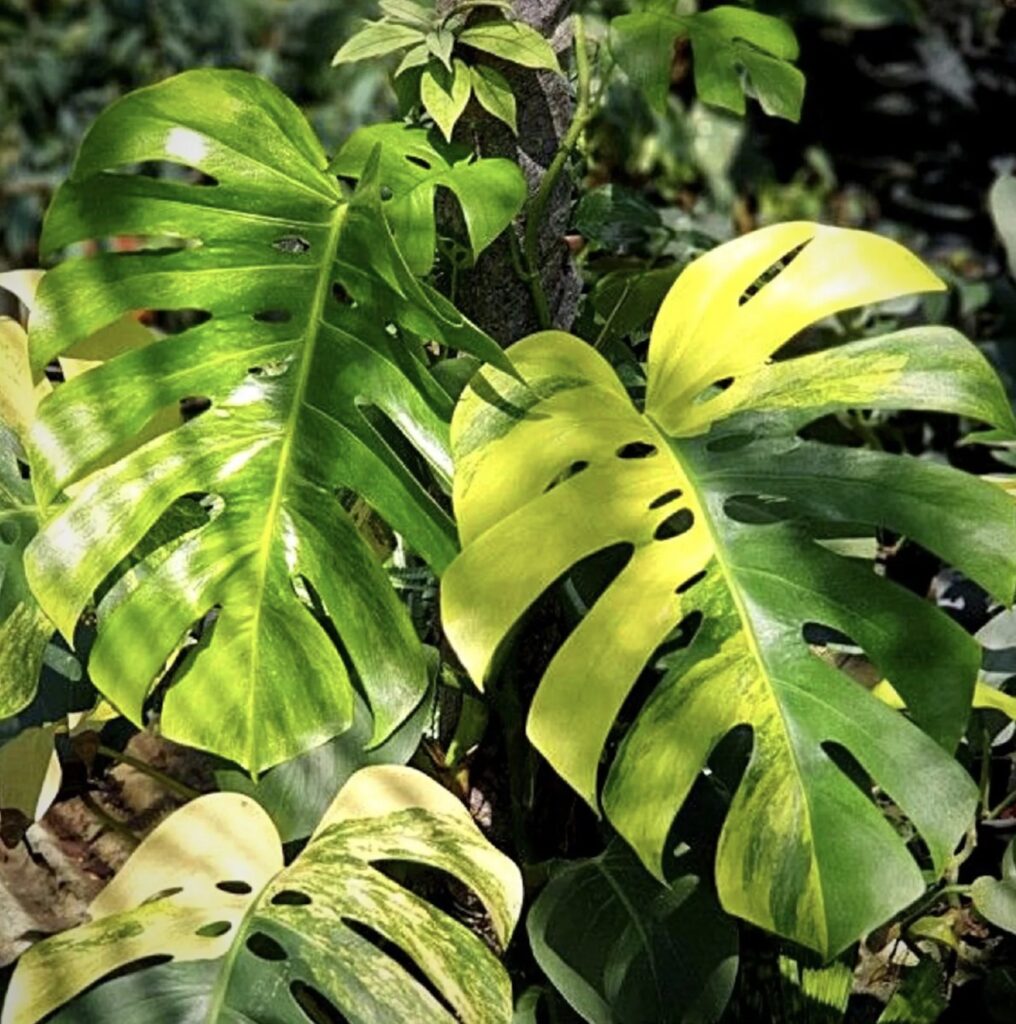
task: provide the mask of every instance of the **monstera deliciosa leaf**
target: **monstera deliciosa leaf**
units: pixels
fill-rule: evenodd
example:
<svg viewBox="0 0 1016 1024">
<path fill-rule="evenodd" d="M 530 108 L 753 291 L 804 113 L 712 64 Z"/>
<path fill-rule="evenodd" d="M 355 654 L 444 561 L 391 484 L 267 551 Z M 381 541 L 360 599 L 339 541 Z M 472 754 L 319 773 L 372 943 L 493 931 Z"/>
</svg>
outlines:
<svg viewBox="0 0 1016 1024">
<path fill-rule="evenodd" d="M 307 847 L 289 867 L 284 867 L 281 843 L 269 817 L 252 799 L 234 794 L 210 794 L 184 806 L 156 829 L 90 907 L 91 921 L 34 946 L 18 962 L 3 1009 L 2 1024 L 113 1019 L 174 1024 L 272 1020 L 284 1024 L 341 1017 L 352 1024 L 388 1024 L 395 1021 L 501 1024 L 511 1015 L 511 988 L 507 974 L 480 937 L 390 876 L 408 864 L 449 874 L 479 896 L 499 947 L 506 946 L 521 909 L 522 885 L 518 867 L 486 841 L 464 807 L 439 784 L 410 768 L 375 765 L 354 774 L 329 808 Z M 140 972 L 103 982 L 106 975 L 129 964 Z"/>
<path fill-rule="evenodd" d="M 476 159 L 467 147 L 441 143 L 424 130 L 403 124 L 389 123 L 363 127 L 349 137 L 329 167 L 337 175 L 359 179 L 379 148 L 378 182 L 393 193 L 384 210 L 400 249 L 411 269 L 420 275 L 428 273 L 433 263 L 436 241 L 435 200 L 438 187 L 448 189 L 458 201 L 474 258 L 503 232 L 524 204 L 527 194 L 526 180 L 517 164 L 504 158 Z"/>
<path fill-rule="evenodd" d="M 28 442 L 36 492 L 44 506 L 74 483 L 74 499 L 53 511 L 26 552 L 27 575 L 40 603 L 67 639 L 101 583 L 112 579 L 89 669 L 96 686 L 131 720 L 141 725 L 151 688 L 195 623 L 205 629 L 164 698 L 160 728 L 170 738 L 218 753 L 258 772 L 343 732 L 352 722 L 354 671 L 372 707 L 376 744 L 410 714 L 427 687 L 426 664 L 409 619 L 339 499 L 352 493 L 369 504 L 440 572 L 456 552 L 454 529 L 445 512 L 383 436 L 384 421 L 433 466 L 439 479 L 448 474 L 448 398 L 427 371 L 424 344 L 452 345 L 507 366 L 501 351 L 440 295 L 414 278 L 392 241 L 371 169 L 352 196 L 327 170 L 328 160 L 300 112 L 273 85 L 243 72 L 198 69 L 126 96 L 103 113 L 87 135 L 73 169 L 47 214 L 41 245 L 49 254 L 82 240 L 129 236 L 142 240 L 141 251 L 67 259 L 45 277 L 29 332 L 34 371 L 122 314 L 135 309 L 200 311 L 205 321 L 138 351 L 126 352 L 62 385 L 42 403 Z M 122 564 L 170 506 L 201 498 L 207 521 L 154 550 L 125 577 Z M 143 430 L 161 409 L 198 396 L 206 411 L 153 438 Z M 143 174 L 151 162 L 181 164 L 194 170 L 190 180 Z"/>
<path fill-rule="evenodd" d="M 911 818 L 940 871 L 968 823 L 976 796 L 972 782 L 948 754 L 962 733 L 978 668 L 977 643 L 929 603 L 834 549 L 838 540 L 887 528 L 914 538 L 1009 603 L 1016 583 L 1016 505 L 992 484 L 932 462 L 804 439 L 799 431 L 823 415 L 856 407 L 944 410 L 1013 429 L 1013 418 L 998 380 L 973 345 L 949 329 L 912 329 L 791 358 L 771 359 L 802 328 L 842 309 L 941 286 L 933 274 L 898 244 L 863 233 L 802 222 L 760 230 L 711 251 L 686 268 L 663 303 L 651 335 L 644 411 L 635 406 L 606 360 L 575 337 L 551 331 L 529 337 L 508 350 L 524 384 L 492 368 L 481 372 L 461 398 L 454 417 L 455 505 L 464 550 L 443 576 L 443 616 L 450 640 L 477 683 L 485 682 L 498 646 L 539 594 L 589 555 L 624 544 L 628 561 L 554 655 L 531 705 L 527 734 L 556 770 L 596 809 L 599 762 L 624 701 L 666 640 L 679 647 L 616 750 L 602 794 L 604 812 L 658 876 L 672 818 L 718 742 L 738 726 L 751 727 L 753 749 L 721 834 L 716 864 L 719 895 L 727 910 L 829 955 L 922 893 L 922 873 L 891 825 L 857 784 L 845 753 Z M 812 622 L 846 633 L 895 686 L 921 730 L 811 651 L 803 633 Z"/>
</svg>

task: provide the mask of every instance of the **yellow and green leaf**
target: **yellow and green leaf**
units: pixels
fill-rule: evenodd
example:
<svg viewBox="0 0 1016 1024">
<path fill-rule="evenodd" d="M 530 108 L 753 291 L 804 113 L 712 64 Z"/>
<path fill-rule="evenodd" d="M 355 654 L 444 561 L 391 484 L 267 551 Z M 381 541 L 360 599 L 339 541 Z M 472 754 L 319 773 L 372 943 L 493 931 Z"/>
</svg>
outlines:
<svg viewBox="0 0 1016 1024">
<path fill-rule="evenodd" d="M 842 768 L 844 751 L 913 821 L 940 872 L 974 811 L 976 788 L 950 754 L 963 731 L 979 663 L 978 644 L 938 610 L 828 543 L 888 528 L 913 538 L 1008 603 L 1016 588 L 1016 506 L 999 488 L 956 470 L 924 461 L 805 440 L 799 430 L 823 415 L 856 407 L 932 409 L 958 413 L 1013 431 L 1015 424 L 999 381 L 974 346 L 949 329 L 913 329 L 795 358 L 772 359 L 796 333 L 834 312 L 940 286 L 934 275 L 900 245 L 860 232 L 796 222 L 760 231 L 719 247 L 689 266 L 668 293 L 652 330 L 645 409 L 637 409 L 609 364 L 583 341 L 554 331 L 532 336 L 509 349 L 523 383 L 491 368 L 481 372 L 461 398 L 452 423 L 456 510 L 463 550 L 442 578 L 442 611 L 451 643 L 478 685 L 486 683 L 499 646 L 535 599 L 584 558 L 622 544 L 628 560 L 549 662 L 529 711 L 528 736 L 556 770 L 631 843 L 649 869 L 659 875 L 670 823 L 717 744 L 740 725 L 752 729 L 752 752 L 722 831 L 716 866 L 719 894 L 725 909 L 831 956 L 923 892 L 922 871 L 876 806 Z M 913 722 L 896 713 L 810 650 L 802 631 L 811 622 L 835 629 L 858 645 L 907 702 Z M 621 739 L 600 792 L 600 764 L 626 699 L 681 623 L 692 641 L 666 658 L 667 669 Z"/>
<path fill-rule="evenodd" d="M 208 1024 L 269 1019 L 284 1024 L 305 1024 L 308 1002 L 356 1024 L 414 1021 L 423 1024 L 502 1024 L 511 1016 L 511 985 L 495 955 L 469 929 L 390 877 L 403 865 L 419 865 L 451 875 L 479 897 L 499 947 L 505 947 L 521 911 L 522 885 L 518 867 L 486 841 L 464 807 L 436 782 L 408 767 L 378 766 L 361 769 L 342 789 L 301 855 L 285 868 L 282 847 L 270 818 L 251 798 L 235 794 L 214 793 L 187 804 L 154 830 L 91 907 L 89 922 L 37 944 L 22 957 L 14 973 L 0 1020 L 4 1024 L 115 1019 L 130 1023 L 156 1020 L 164 1024 L 200 1019 Z M 141 961 L 142 970 L 104 982 L 107 974 Z M 399 958 L 414 962 L 415 972 L 408 971 Z"/>
</svg>

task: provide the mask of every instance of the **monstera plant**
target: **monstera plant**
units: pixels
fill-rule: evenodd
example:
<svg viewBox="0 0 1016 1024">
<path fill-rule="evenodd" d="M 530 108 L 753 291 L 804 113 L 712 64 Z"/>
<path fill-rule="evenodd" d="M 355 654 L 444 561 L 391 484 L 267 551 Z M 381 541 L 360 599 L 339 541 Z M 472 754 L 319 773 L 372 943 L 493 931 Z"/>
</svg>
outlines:
<svg viewBox="0 0 1016 1024">
<path fill-rule="evenodd" d="M 355 195 L 327 171 L 328 161 L 299 110 L 267 82 L 242 72 L 192 71 L 132 94 L 107 109 L 86 136 L 72 173 L 49 209 L 41 245 L 51 254 L 83 241 L 132 236 L 142 249 L 66 259 L 44 278 L 29 331 L 34 371 L 132 309 L 188 311 L 197 324 L 140 350 L 126 352 L 64 385 L 42 403 L 27 440 L 35 491 L 47 519 L 26 553 L 25 571 L 41 606 L 68 640 L 100 584 L 107 581 L 90 671 L 95 683 L 126 717 L 143 725 L 146 699 L 194 625 L 205 628 L 161 707 L 163 734 L 221 754 L 257 773 L 345 730 L 352 722 L 354 670 L 372 706 L 375 743 L 384 739 L 418 705 L 427 683 L 420 643 L 375 557 L 342 507 L 342 494 L 359 495 L 440 572 L 456 553 L 453 524 L 383 433 L 386 423 L 440 475 L 451 472 L 446 440 L 450 400 L 428 372 L 423 345 L 450 345 L 507 366 L 503 353 L 437 292 L 414 277 L 395 246 L 382 211 L 377 154 L 361 168 Z M 155 524 L 183 502 L 203 518 L 127 568 L 124 561 Z M 144 428 L 163 408 L 197 397 L 198 414 L 153 438 Z M 142 173 L 154 161 L 193 169 L 187 180 Z M 54 504 L 74 484 L 73 500 Z M 489 217 L 481 240 L 493 237 Z"/>
<path fill-rule="evenodd" d="M 5 1024 L 34 1024 L 38 1021 L 127 1020 L 277 1021 L 304 1024 L 310 1013 L 340 1010 L 351 1024 L 379 1024 L 391 1021 L 498 1024 L 511 1014 L 511 987 L 503 968 L 477 935 L 389 876 L 406 863 L 450 873 L 480 897 L 499 947 L 505 946 L 521 911 L 522 881 L 516 866 L 486 841 L 462 805 L 437 783 L 409 767 L 375 766 L 360 770 L 341 790 L 298 860 L 284 868 L 281 844 L 270 819 L 252 799 L 234 794 L 212 794 L 191 802 L 156 829 L 91 906 L 89 922 L 34 947 L 19 963 L 0 1020 Z M 115 970 L 129 966 L 134 972 L 94 987 Z M 399 959 L 406 956 L 423 970 L 420 979 Z"/>
<path fill-rule="evenodd" d="M 854 780 L 857 766 L 910 817 L 940 873 L 971 819 L 977 788 L 950 755 L 961 737 L 978 668 L 977 643 L 935 608 L 836 549 L 838 542 L 887 528 L 914 538 L 1008 604 L 1016 586 L 1016 508 L 999 488 L 944 465 L 812 440 L 807 426 L 829 413 L 860 407 L 950 411 L 1009 430 L 1016 425 L 998 380 L 973 345 L 949 329 L 914 329 L 802 355 L 780 349 L 805 326 L 851 307 L 942 287 L 933 274 L 898 244 L 862 232 L 791 222 L 756 232 L 709 252 L 685 269 L 664 302 L 651 333 L 644 404 L 636 405 L 606 360 L 579 339 L 554 331 L 528 337 L 508 349 L 519 378 L 489 367 L 480 373 L 459 401 L 451 428 L 456 465 L 454 504 L 463 550 L 443 577 L 442 607 L 447 634 L 476 683 L 487 682 L 500 645 L 539 595 L 588 556 L 622 544 L 626 562 L 550 660 L 528 714 L 528 737 L 562 777 L 613 824 L 658 876 L 672 819 L 718 743 L 739 725 L 751 728 L 751 753 L 719 839 L 716 869 L 720 899 L 727 910 L 830 956 L 919 896 L 925 882 L 905 843 Z M 907 703 L 912 721 L 886 707 L 809 648 L 805 632 L 811 624 L 830 627 L 859 645 Z M 599 768 L 628 695 L 667 642 L 677 648 L 614 752 L 601 790 Z"/>
</svg>

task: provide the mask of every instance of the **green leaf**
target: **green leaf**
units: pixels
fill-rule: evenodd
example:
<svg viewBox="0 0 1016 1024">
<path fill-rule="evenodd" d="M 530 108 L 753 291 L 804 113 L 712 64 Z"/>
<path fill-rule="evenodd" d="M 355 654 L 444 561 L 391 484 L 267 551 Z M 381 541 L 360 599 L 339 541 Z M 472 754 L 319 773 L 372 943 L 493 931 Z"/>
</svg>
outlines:
<svg viewBox="0 0 1016 1024">
<path fill-rule="evenodd" d="M 1008 932 L 1016 934 L 1016 881 L 1009 879 L 999 880 L 983 875 L 975 880 L 971 888 L 971 895 L 974 906 L 981 915 L 992 924 Z"/>
<path fill-rule="evenodd" d="M 528 607 L 577 563 L 596 552 L 624 544 L 627 562 L 553 657 L 529 709 L 527 735 L 550 764 L 596 809 L 599 763 L 626 697 L 682 621 L 685 641 L 617 747 L 601 799 L 608 818 L 658 877 L 669 826 L 717 742 L 741 724 L 753 729 L 753 754 L 732 801 L 717 852 L 717 886 L 724 909 L 830 956 L 920 896 L 925 880 L 900 837 L 829 751 L 844 749 L 913 822 L 940 873 L 970 819 L 977 797 L 969 776 L 948 754 L 962 733 L 980 660 L 976 642 L 930 604 L 819 542 L 891 529 L 931 549 L 1008 604 L 1016 587 L 1016 507 L 1001 489 L 956 470 L 916 459 L 801 440 L 797 431 L 826 414 L 856 407 L 938 409 L 1013 428 L 1013 418 L 1000 382 L 974 346 L 949 329 L 915 329 L 794 358 L 771 360 L 789 338 L 837 311 L 942 286 L 936 277 L 901 246 L 867 233 L 793 222 L 759 231 L 718 247 L 688 265 L 668 294 L 652 330 L 644 411 L 636 409 L 610 365 L 580 340 L 555 332 L 534 335 L 509 350 L 524 385 L 488 368 L 464 392 L 454 415 L 455 507 L 463 550 L 442 579 L 442 615 L 448 637 L 474 680 L 483 685 L 498 647 Z M 901 693 L 918 728 L 811 651 L 802 632 L 812 622 L 849 636 Z"/>
<path fill-rule="evenodd" d="M 417 28 L 385 21 L 369 22 L 345 43 L 336 53 L 332 60 L 332 66 L 359 61 L 369 58 L 383 56 L 425 41 L 426 36 L 424 32 Z"/>
<path fill-rule="evenodd" d="M 989 206 L 996 230 L 1004 245 L 1007 255 L 1010 274 L 1016 278 L 1016 178 L 1011 175 L 1002 175 L 994 183 L 989 194 Z"/>
<path fill-rule="evenodd" d="M 456 550 L 450 519 L 374 428 L 364 405 L 386 417 L 440 474 L 447 474 L 447 397 L 425 368 L 420 340 L 469 349 L 507 365 L 500 350 L 436 292 L 416 280 L 400 257 L 384 221 L 379 190 L 369 174 L 352 200 L 345 196 L 302 114 L 270 84 L 243 72 L 199 69 L 131 94 L 107 109 L 87 134 L 70 180 L 59 190 L 47 218 L 42 242 L 49 253 L 82 239 L 169 234 L 191 242 L 178 249 L 68 259 L 45 276 L 29 333 L 36 368 L 119 317 L 137 308 L 205 310 L 211 318 L 161 343 L 123 353 L 61 386 L 40 408 L 29 443 L 36 493 L 43 503 L 76 484 L 74 500 L 53 510 L 26 552 L 26 573 L 43 608 L 68 640 L 98 585 L 122 576 L 122 563 L 176 499 L 195 494 L 213 495 L 204 524 L 143 559 L 135 586 L 113 587 L 114 605 L 103 617 L 89 666 L 94 683 L 123 714 L 141 727 L 145 701 L 166 664 L 195 623 L 204 622 L 203 638 L 184 660 L 163 705 L 160 730 L 171 739 L 213 751 L 257 773 L 323 742 L 351 725 L 354 693 L 349 671 L 327 630 L 335 628 L 374 713 L 374 743 L 381 742 L 417 705 L 427 686 L 426 664 L 415 631 L 374 555 L 339 501 L 342 494 L 357 493 L 435 567 L 444 567 Z M 217 180 L 214 188 L 110 171 L 146 160 L 183 161 Z M 154 414 L 190 394 L 208 398 L 209 410 L 151 439 L 143 430 Z"/>
<path fill-rule="evenodd" d="M 780 19 L 738 7 L 722 6 L 685 17 L 652 10 L 621 16 L 610 22 L 610 45 L 616 61 L 655 109 L 662 112 L 669 89 L 674 45 L 678 39 L 689 37 L 693 52 L 696 89 L 702 101 L 742 114 L 746 108 L 740 70 L 744 69 L 765 112 L 797 121 L 804 94 L 804 76 L 792 63 L 798 57 L 798 45 L 792 28 Z"/>
<path fill-rule="evenodd" d="M 653 878 L 623 844 L 615 840 L 602 855 L 567 865 L 555 873 L 534 904 L 527 918 L 527 931 L 536 962 L 571 1006 L 590 1024 L 612 1024 L 616 1021 L 653 1021 L 657 1024 L 706 1023 L 718 1020 L 731 995 L 737 969 L 737 931 L 733 921 L 722 913 L 714 897 L 694 873 L 682 873 L 665 885 Z"/>
<path fill-rule="evenodd" d="M 406 72 L 418 68 L 426 66 L 430 59 L 430 51 L 426 43 L 422 43 L 407 51 L 394 74 L 394 78 L 397 79 Z"/>
<path fill-rule="evenodd" d="M 458 42 L 527 68 L 548 70 L 561 73 L 560 65 L 550 43 L 538 32 L 524 22 L 490 21 L 468 27 L 458 34 Z"/>
<path fill-rule="evenodd" d="M 612 340 L 624 337 L 645 326 L 654 314 L 681 269 L 679 263 L 650 269 L 613 271 L 603 276 L 595 285 L 590 295 L 590 300 L 603 325 L 602 329 L 605 340 Z"/>
<path fill-rule="evenodd" d="M 476 160 L 468 147 L 444 143 L 431 138 L 425 130 L 394 123 L 363 127 L 353 134 L 336 156 L 329 169 L 341 176 L 360 179 L 376 148 L 380 147 L 378 171 L 379 183 L 393 192 L 384 209 L 400 249 L 412 270 L 421 276 L 431 270 L 436 244 L 435 198 L 438 187 L 448 188 L 459 201 L 474 257 L 478 255 L 504 231 L 521 209 L 527 194 L 524 176 L 515 161 L 498 158 Z"/>
<path fill-rule="evenodd" d="M 436 14 L 433 1 L 425 2 L 421 0 L 380 0 L 379 6 L 383 15 L 393 20 L 415 27 L 427 30 L 435 20 Z"/>
<path fill-rule="evenodd" d="M 660 213 L 641 193 L 620 185 L 608 184 L 591 189 L 582 196 L 577 205 L 574 217 L 574 228 L 594 245 L 613 250 L 622 250 L 634 247 L 647 247 L 663 230 Z"/>
<path fill-rule="evenodd" d="M 379 766 L 361 770 L 346 784 L 296 862 L 284 868 L 281 844 L 269 818 L 249 797 L 219 793 L 196 799 L 166 820 L 144 842 L 90 908 L 90 922 L 33 946 L 21 959 L 12 978 L 2 1016 L 2 1024 L 33 1024 L 99 981 L 99 986 L 71 1003 L 57 1020 L 152 1020 L 172 1024 L 199 1019 L 208 1024 L 272 1019 L 280 1024 L 307 1024 L 303 1006 L 317 1004 L 355 1024 L 384 1024 L 395 1021 L 480 1024 L 503 1024 L 512 1014 L 509 978 L 482 939 L 389 876 L 414 864 L 448 873 L 475 893 L 488 914 L 492 932 L 503 949 L 521 910 L 522 888 L 518 868 L 486 841 L 463 806 L 436 782 L 409 768 Z M 108 973 L 146 958 L 172 956 L 172 973 L 146 967 L 135 976 L 141 985 L 100 982 Z M 425 982 L 418 980 L 390 954 L 393 949 L 414 962 Z"/>
<path fill-rule="evenodd" d="M 0 720 L 15 715 L 31 703 L 36 692 L 46 650 L 54 631 L 51 621 L 39 605 L 26 580 L 23 563 L 24 551 L 38 530 L 38 516 L 30 482 L 21 478 L 17 458 L 22 452 L 18 443 L 0 421 Z"/>
<path fill-rule="evenodd" d="M 382 745 L 370 748 L 372 724 L 369 708 L 358 695 L 354 695 L 354 723 L 346 732 L 295 758 L 271 769 L 255 781 L 242 771 L 224 770 L 216 772 L 216 781 L 220 789 L 246 794 L 258 802 L 270 815 L 283 843 L 305 838 L 311 833 L 336 793 L 357 770 L 371 764 L 405 764 L 417 749 L 431 715 L 431 701 L 425 698 L 411 716 Z"/>
<path fill-rule="evenodd" d="M 455 124 L 467 106 L 471 93 L 471 79 L 467 65 L 457 58 L 454 62 L 454 70 L 450 72 L 441 66 L 432 63 L 424 70 L 420 84 L 420 97 L 424 108 L 434 120 L 446 138 L 450 143 Z"/>
<path fill-rule="evenodd" d="M 446 28 L 439 28 L 428 33 L 426 41 L 429 52 L 440 60 L 449 72 L 453 71 L 451 54 L 455 43 L 454 34 Z"/>
<path fill-rule="evenodd" d="M 59 759 L 54 748 L 55 725 L 28 727 L 14 738 L 0 746 L 0 811 L 18 810 L 29 822 L 35 822 L 44 815 L 55 798 L 60 786 L 62 775 Z"/>
<path fill-rule="evenodd" d="M 499 71 L 487 65 L 478 65 L 470 68 L 473 93 L 479 103 L 489 114 L 507 124 L 515 135 L 517 133 L 516 100 L 509 83 Z"/>
</svg>

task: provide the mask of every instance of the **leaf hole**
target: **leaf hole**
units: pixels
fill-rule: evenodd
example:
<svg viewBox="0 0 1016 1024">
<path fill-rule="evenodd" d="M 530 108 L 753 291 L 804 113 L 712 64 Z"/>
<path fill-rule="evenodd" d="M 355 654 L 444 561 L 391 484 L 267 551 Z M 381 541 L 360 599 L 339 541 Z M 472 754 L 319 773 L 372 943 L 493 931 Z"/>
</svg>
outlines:
<svg viewBox="0 0 1016 1024">
<path fill-rule="evenodd" d="M 144 900 L 142 905 L 146 905 L 177 895 L 183 891 L 183 887 L 170 887 L 156 892 Z"/>
<path fill-rule="evenodd" d="M 423 158 L 408 153 L 404 155 L 406 160 L 409 163 L 425 170 L 431 170 L 432 166 L 430 162 Z"/>
<path fill-rule="evenodd" d="M 625 459 L 640 459 L 652 457 L 658 453 L 657 447 L 650 443 L 642 441 L 634 441 L 621 446 L 615 453 L 618 458 Z"/>
<path fill-rule="evenodd" d="M 683 493 L 681 489 L 672 489 L 662 494 L 649 503 L 648 508 L 654 510 L 665 506 L 680 498 Z"/>
<path fill-rule="evenodd" d="M 459 1016 L 443 995 L 417 963 L 400 945 L 392 942 L 379 932 L 365 923 L 343 916 L 341 922 L 362 939 L 369 942 L 397 964 L 447 1010 L 453 1020 L 460 1020 Z"/>
<path fill-rule="evenodd" d="M 253 955 L 265 961 L 278 962 L 288 959 L 288 955 L 283 947 L 274 939 L 265 933 L 258 931 L 251 934 L 246 941 L 246 947 Z"/>
<path fill-rule="evenodd" d="M 674 513 L 658 525 L 653 535 L 655 540 L 660 541 L 672 539 L 690 530 L 694 522 L 694 515 L 690 509 L 684 508 Z"/>
<path fill-rule="evenodd" d="M 185 422 L 195 419 L 200 415 L 208 411 L 212 405 L 212 400 L 206 396 L 185 396 L 179 400 L 179 411 L 182 418 Z"/>
<path fill-rule="evenodd" d="M 183 159 L 178 161 L 170 160 L 152 160 L 123 165 L 109 169 L 109 173 L 119 174 L 125 176 L 135 176 L 170 180 L 199 187 L 216 187 L 220 184 L 216 178 L 187 163 Z"/>
<path fill-rule="evenodd" d="M 810 243 L 809 239 L 788 251 L 784 256 L 773 263 L 746 288 L 739 298 L 738 305 L 742 306 L 761 291 L 764 287 L 782 273 L 800 254 Z"/>
<path fill-rule="evenodd" d="M 251 885 L 244 881 L 240 880 L 227 880 L 216 883 L 216 888 L 222 891 L 233 894 L 244 895 L 251 893 L 252 889 Z"/>
<path fill-rule="evenodd" d="M 324 995 L 316 989 L 300 980 L 295 980 L 289 986 L 290 994 L 305 1017 L 314 1024 L 349 1024 L 348 1018 Z"/>
<path fill-rule="evenodd" d="M 390 201 L 394 196 L 393 190 L 387 186 L 381 186 L 380 193 L 382 201 Z"/>
<path fill-rule="evenodd" d="M 544 490 L 544 493 L 551 491 L 562 483 L 588 468 L 589 464 L 586 460 L 579 460 L 571 464 L 554 477 Z"/>
<path fill-rule="evenodd" d="M 290 310 L 279 308 L 274 308 L 263 310 L 254 314 L 253 319 L 258 322 L 267 323 L 288 323 L 292 318 L 292 314 Z"/>
<path fill-rule="evenodd" d="M 308 252 L 311 248 L 310 243 L 303 237 L 296 235 L 287 235 L 277 239 L 272 243 L 272 247 L 278 251 L 289 254 L 302 254 Z"/>
<path fill-rule="evenodd" d="M 331 291 L 332 297 L 340 305 L 354 306 L 355 303 L 350 295 L 343 285 L 339 282 L 333 282 Z"/>
<path fill-rule="evenodd" d="M 31 476 L 29 464 L 25 461 L 19 458 L 16 460 L 20 479 L 25 480 L 29 480 Z"/>
<path fill-rule="evenodd" d="M 707 574 L 707 570 L 702 570 L 687 579 L 675 589 L 675 593 L 680 595 L 687 592 L 703 580 Z"/>
<path fill-rule="evenodd" d="M 200 326 L 212 319 L 212 313 L 208 310 L 196 308 L 183 308 L 179 309 L 160 309 L 142 312 L 141 318 L 145 324 L 155 325 L 164 335 L 179 335 L 190 329 Z"/>
<path fill-rule="evenodd" d="M 196 929 L 195 934 L 202 937 L 218 937 L 230 931 L 232 927 L 232 923 L 224 920 L 219 920 L 208 924 Z"/>
<path fill-rule="evenodd" d="M 279 892 L 272 897 L 271 902 L 273 905 L 296 906 L 304 906 L 312 904 L 312 898 L 305 893 L 295 890 L 287 889 Z"/>
<path fill-rule="evenodd" d="M 729 496 L 724 503 L 724 513 L 732 520 L 749 525 L 764 525 L 801 519 L 804 511 L 799 504 L 784 497 L 764 494 L 738 494 Z"/>
<path fill-rule="evenodd" d="M 677 654 L 685 649 L 691 644 L 701 625 L 704 617 L 702 611 L 695 610 L 690 612 L 680 620 L 657 650 L 657 666 L 665 670 L 670 667 L 670 660 Z"/>
<path fill-rule="evenodd" d="M 737 451 L 752 443 L 755 439 L 755 434 L 746 432 L 740 432 L 723 435 L 706 442 L 707 451 L 718 453 Z"/>
<path fill-rule="evenodd" d="M 731 376 L 719 379 L 713 382 L 700 392 L 693 400 L 692 404 L 698 405 L 710 401 L 727 390 L 733 385 L 735 378 Z"/>
</svg>

